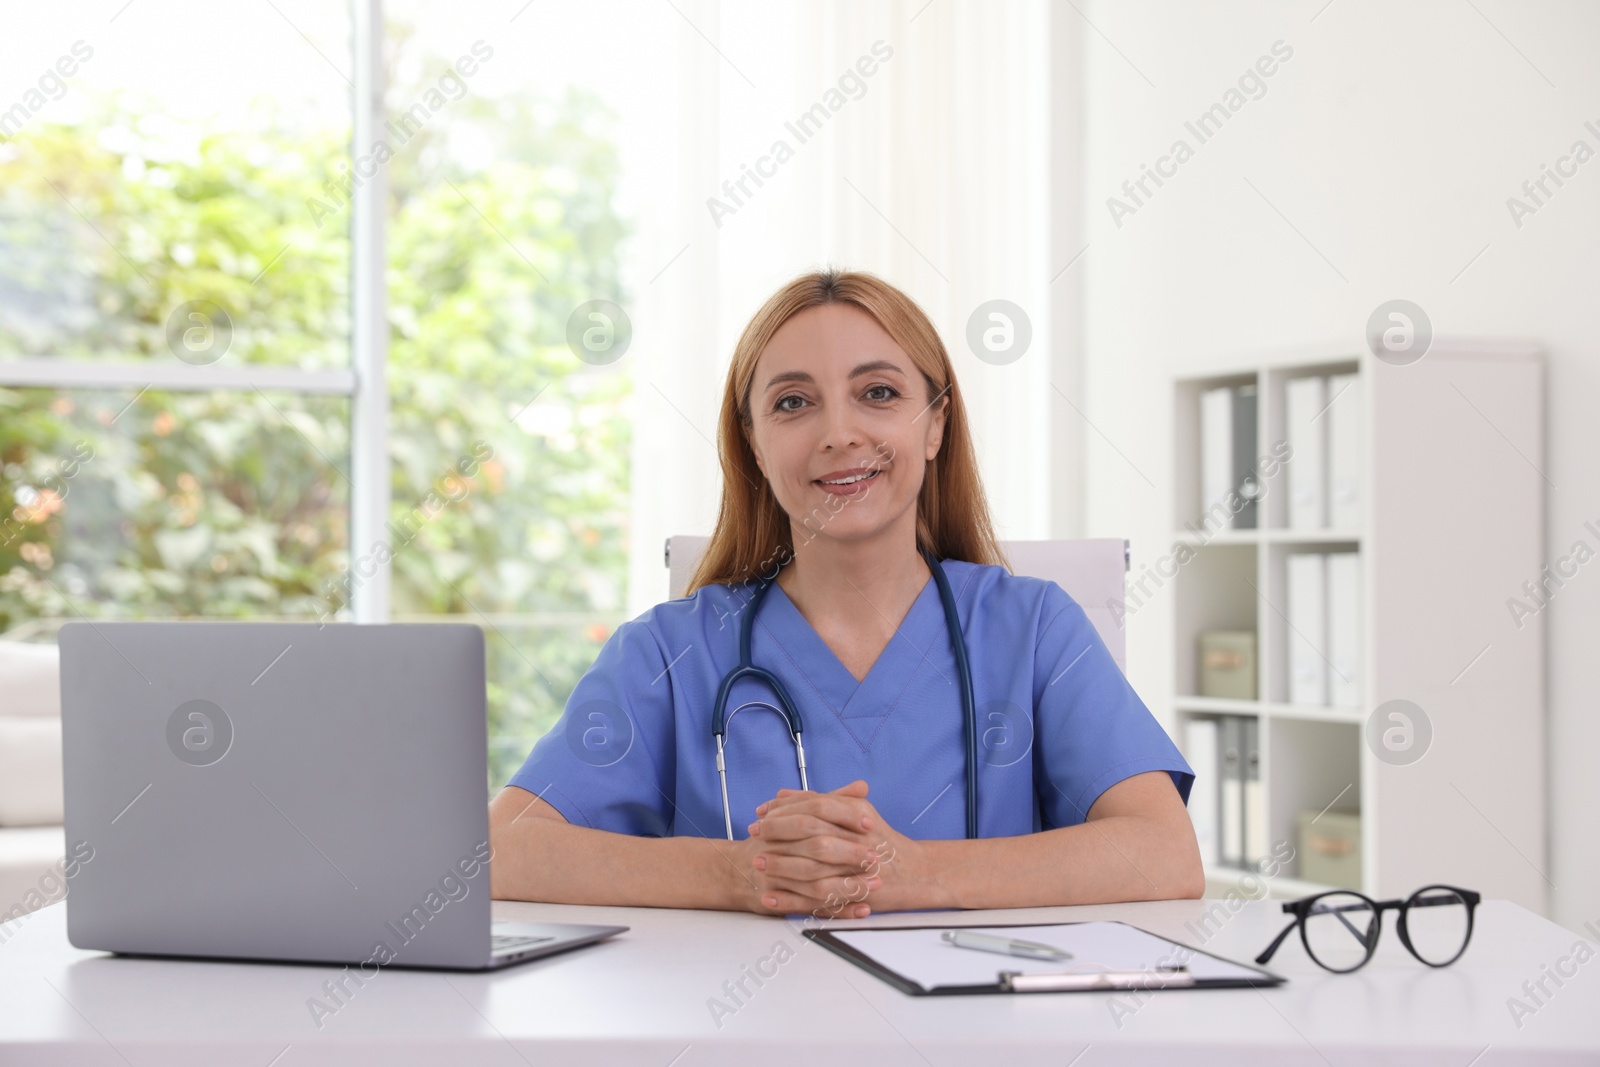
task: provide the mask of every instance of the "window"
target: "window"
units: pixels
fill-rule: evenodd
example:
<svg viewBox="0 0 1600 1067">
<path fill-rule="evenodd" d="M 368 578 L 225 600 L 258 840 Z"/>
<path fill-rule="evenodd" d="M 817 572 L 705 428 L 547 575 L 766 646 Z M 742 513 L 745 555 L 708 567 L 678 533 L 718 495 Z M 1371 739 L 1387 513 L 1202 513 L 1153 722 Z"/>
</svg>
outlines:
<svg viewBox="0 0 1600 1067">
<path fill-rule="evenodd" d="M 79 12 L 32 10 L 12 20 L 0 54 L 0 322 L 0 633 L 44 640 L 70 618 L 177 616 L 314 617 L 320 587 L 343 567 L 350 526 L 350 241 L 342 227 L 317 227 L 304 203 L 340 165 L 351 130 L 350 86 L 319 52 L 351 49 L 349 13 L 304 2 L 243 13 L 197 3 L 151 3 L 88 20 Z M 245 35 L 256 44 L 251 49 L 215 50 L 207 42 Z"/>
<path fill-rule="evenodd" d="M 372 10 L 282 1 L 247 11 L 196 4 L 140 3 L 91 28 L 79 18 L 31 12 L 0 47 L 0 68 L 12 72 L 0 95 L 0 634 L 43 641 L 73 617 L 442 618 L 482 625 L 489 645 L 491 788 L 500 786 L 560 711 L 571 688 L 622 617 L 627 551 L 630 380 L 607 355 L 567 343 L 569 322 L 588 330 L 595 301 L 621 303 L 613 114 L 596 94 L 534 78 L 504 51 L 504 32 L 477 34 L 446 4 L 394 4 L 378 32 L 366 22 Z M 356 121 L 352 106 L 377 75 L 353 58 L 382 55 L 386 87 L 382 122 Z M 250 49 L 216 49 L 211 42 L 249 37 Z M 372 308 L 384 316 L 382 333 L 367 328 Z M 376 190 L 384 209 L 360 217 Z"/>
</svg>

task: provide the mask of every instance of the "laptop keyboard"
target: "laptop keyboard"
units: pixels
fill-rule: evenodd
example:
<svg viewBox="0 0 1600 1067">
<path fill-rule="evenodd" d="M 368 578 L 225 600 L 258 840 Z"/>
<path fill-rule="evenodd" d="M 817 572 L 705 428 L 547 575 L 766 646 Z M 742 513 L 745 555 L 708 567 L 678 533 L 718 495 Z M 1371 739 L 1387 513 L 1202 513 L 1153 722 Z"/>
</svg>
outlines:
<svg viewBox="0 0 1600 1067">
<path fill-rule="evenodd" d="M 538 936 L 508 935 L 494 934 L 492 938 L 492 951 L 495 955 L 518 951 L 555 940 L 554 936 Z"/>
</svg>

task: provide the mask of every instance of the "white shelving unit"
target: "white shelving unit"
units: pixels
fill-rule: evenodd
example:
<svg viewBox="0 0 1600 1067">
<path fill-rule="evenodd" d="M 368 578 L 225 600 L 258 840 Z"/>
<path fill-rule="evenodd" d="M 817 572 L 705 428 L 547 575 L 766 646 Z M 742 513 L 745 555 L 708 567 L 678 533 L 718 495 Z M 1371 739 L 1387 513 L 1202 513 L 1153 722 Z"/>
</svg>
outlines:
<svg viewBox="0 0 1600 1067">
<path fill-rule="evenodd" d="M 1506 604 L 1530 579 L 1538 586 L 1544 561 L 1543 378 L 1536 344 L 1438 340 L 1419 362 L 1397 367 L 1358 350 L 1330 350 L 1274 359 L 1175 382 L 1173 551 L 1186 544 L 1194 553 L 1175 573 L 1172 721 L 1181 744 L 1188 718 L 1236 713 L 1257 719 L 1269 843 L 1291 843 L 1296 857 L 1266 883 L 1272 897 L 1298 897 L 1329 888 L 1300 878 L 1297 818 L 1302 810 L 1358 811 L 1362 818 L 1362 886 L 1351 886 L 1377 898 L 1402 897 L 1426 884 L 1443 882 L 1545 911 L 1547 880 L 1542 612 L 1516 624 Z M 1264 482 L 1256 529 L 1198 529 L 1201 524 L 1200 395 L 1214 386 L 1256 384 L 1259 457 L 1285 440 L 1285 385 L 1295 377 L 1352 373 L 1365 411 L 1361 529 L 1287 529 L 1288 466 Z M 1362 557 L 1362 701 L 1355 708 L 1288 703 L 1288 623 L 1285 613 L 1286 559 L 1299 552 L 1353 552 Z M 1257 634 L 1258 701 L 1198 697 L 1198 636 L 1204 630 L 1249 630 Z M 1380 758 L 1366 740 L 1367 722 L 1381 703 L 1405 698 L 1424 709 L 1433 735 L 1423 758 L 1401 766 Z M 1261 885 L 1247 870 L 1208 868 L 1208 897 Z"/>
</svg>

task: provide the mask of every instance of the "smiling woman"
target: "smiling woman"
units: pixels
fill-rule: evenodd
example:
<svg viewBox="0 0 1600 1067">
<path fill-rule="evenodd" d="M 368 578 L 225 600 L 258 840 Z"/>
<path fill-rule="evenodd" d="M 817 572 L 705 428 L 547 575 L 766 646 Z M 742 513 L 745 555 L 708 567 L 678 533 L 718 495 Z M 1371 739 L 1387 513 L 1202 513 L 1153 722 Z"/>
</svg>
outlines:
<svg viewBox="0 0 1600 1067">
<path fill-rule="evenodd" d="M 855 917 L 877 910 L 1027 906 L 1198 896 L 1204 887 L 1197 846 L 1184 806 L 1194 775 L 1117 667 L 1080 606 L 1056 584 L 1007 572 L 991 527 L 959 388 L 945 347 L 922 310 L 900 291 L 870 274 L 828 271 L 801 276 L 767 300 L 740 336 L 726 380 L 718 439 L 725 485 L 717 527 L 685 595 L 620 626 L 568 701 L 566 713 L 491 805 L 494 896 L 548 901 L 718 908 Z M 985 742 L 981 760 L 972 741 L 981 718 Z"/>
</svg>

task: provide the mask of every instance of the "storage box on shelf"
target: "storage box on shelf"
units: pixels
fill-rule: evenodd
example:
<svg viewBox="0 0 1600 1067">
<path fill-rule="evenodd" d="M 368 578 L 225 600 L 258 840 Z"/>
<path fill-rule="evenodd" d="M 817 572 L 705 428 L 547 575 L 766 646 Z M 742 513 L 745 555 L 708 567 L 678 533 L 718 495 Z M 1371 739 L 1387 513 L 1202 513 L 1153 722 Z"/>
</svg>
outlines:
<svg viewBox="0 0 1600 1067">
<path fill-rule="evenodd" d="M 1253 784 L 1245 758 L 1236 802 L 1248 839 L 1237 866 L 1221 862 L 1225 834 L 1217 830 L 1206 895 L 1236 890 L 1289 898 L 1340 886 L 1390 898 L 1437 881 L 1461 885 L 1541 911 L 1545 908 L 1543 616 L 1513 618 L 1506 605 L 1530 578 L 1538 585 L 1543 561 L 1542 364 L 1533 344 L 1437 340 L 1420 360 L 1400 367 L 1359 351 L 1329 350 L 1175 381 L 1174 609 L 1174 720 L 1181 745 L 1192 722 L 1217 721 L 1219 730 L 1194 734 L 1207 759 L 1230 715 L 1250 724 L 1259 759 Z M 1255 419 L 1254 483 L 1241 495 L 1254 498 L 1254 527 L 1232 527 L 1233 506 L 1208 507 L 1224 463 L 1205 453 L 1240 437 L 1219 427 L 1215 388 L 1255 387 L 1242 411 Z M 1200 635 L 1216 631 L 1254 632 L 1258 699 L 1218 698 L 1200 693 Z M 1202 819 L 1213 800 L 1226 826 L 1218 769 L 1196 765 L 1196 790 L 1218 788 L 1191 809 Z M 1306 843 L 1319 851 L 1311 866 L 1354 885 L 1334 886 L 1304 878 Z"/>
</svg>

